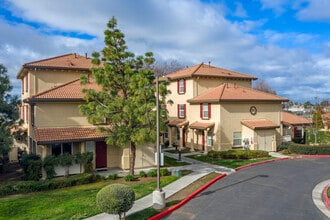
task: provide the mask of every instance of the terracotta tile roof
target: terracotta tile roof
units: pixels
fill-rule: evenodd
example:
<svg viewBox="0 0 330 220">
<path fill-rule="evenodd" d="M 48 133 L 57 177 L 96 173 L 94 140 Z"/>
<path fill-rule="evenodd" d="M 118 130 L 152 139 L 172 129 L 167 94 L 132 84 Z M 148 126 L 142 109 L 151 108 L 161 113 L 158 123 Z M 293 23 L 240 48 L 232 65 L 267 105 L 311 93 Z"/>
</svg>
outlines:
<svg viewBox="0 0 330 220">
<path fill-rule="evenodd" d="M 173 126 L 180 127 L 185 126 L 189 124 L 189 121 L 185 121 L 175 120 L 171 120 L 173 121 L 169 121 L 168 124 L 169 126 Z"/>
<path fill-rule="evenodd" d="M 85 70 L 87 71 L 93 67 L 92 60 L 93 59 L 86 57 L 88 56 L 82 56 L 75 53 L 69 53 L 71 54 L 67 54 L 59 56 L 49 58 L 37 61 L 27 63 L 23 64 L 22 68 L 19 72 L 17 76 L 17 78 L 21 78 L 23 77 L 25 72 L 29 69 L 53 69 L 74 70 Z"/>
<path fill-rule="evenodd" d="M 247 79 L 252 80 L 256 80 L 257 78 L 253 76 L 233 71 L 201 63 L 175 72 L 169 74 L 162 78 L 168 78 L 166 79 L 172 80 L 182 78 L 189 78 L 195 76 L 213 77 L 228 78 Z"/>
<path fill-rule="evenodd" d="M 75 142 L 93 140 L 102 139 L 106 137 L 106 135 L 98 131 L 96 127 L 69 127 L 65 128 L 35 128 L 34 131 L 35 135 L 35 139 L 38 143 L 39 144 L 45 144 L 63 142 Z"/>
<path fill-rule="evenodd" d="M 245 87 L 237 86 L 236 84 L 224 83 L 219 86 L 208 91 L 200 95 L 188 100 L 188 102 L 193 103 L 198 103 L 207 102 L 218 103 L 224 101 L 277 101 L 281 102 L 284 101 L 288 101 L 288 99 L 276 95 Z"/>
<path fill-rule="evenodd" d="M 97 91 L 98 91 L 102 88 L 99 86 L 91 79 L 89 83 L 85 85 L 81 85 L 80 83 L 80 79 L 79 79 L 72 81 L 53 88 L 45 91 L 36 95 L 32 96 L 24 101 L 31 102 L 54 101 L 58 101 L 73 100 L 81 101 L 84 97 L 85 95 L 82 91 L 84 88 L 89 89 L 93 89 Z"/>
<path fill-rule="evenodd" d="M 299 116 L 286 112 L 282 112 L 282 123 L 286 125 L 311 125 L 312 123 L 312 121 L 311 120 L 304 117 Z"/>
<path fill-rule="evenodd" d="M 216 124 L 214 123 L 209 123 L 197 122 L 197 121 L 193 123 L 188 127 L 190 128 L 204 130 L 212 127 Z"/>
<path fill-rule="evenodd" d="M 280 126 L 269 120 L 265 119 L 257 119 L 253 120 L 241 120 L 241 124 L 242 124 L 249 128 L 254 130 L 267 129 L 277 128 L 280 127 Z"/>
</svg>

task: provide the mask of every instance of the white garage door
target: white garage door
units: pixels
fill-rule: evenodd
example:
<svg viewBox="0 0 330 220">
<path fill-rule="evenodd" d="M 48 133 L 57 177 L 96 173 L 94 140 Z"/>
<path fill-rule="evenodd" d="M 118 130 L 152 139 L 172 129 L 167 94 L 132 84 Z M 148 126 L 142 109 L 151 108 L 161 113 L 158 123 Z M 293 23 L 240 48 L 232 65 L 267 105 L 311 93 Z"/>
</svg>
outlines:
<svg viewBox="0 0 330 220">
<path fill-rule="evenodd" d="M 258 148 L 259 150 L 272 151 L 272 144 L 274 132 L 274 130 L 262 130 L 257 132 L 258 134 Z"/>
</svg>

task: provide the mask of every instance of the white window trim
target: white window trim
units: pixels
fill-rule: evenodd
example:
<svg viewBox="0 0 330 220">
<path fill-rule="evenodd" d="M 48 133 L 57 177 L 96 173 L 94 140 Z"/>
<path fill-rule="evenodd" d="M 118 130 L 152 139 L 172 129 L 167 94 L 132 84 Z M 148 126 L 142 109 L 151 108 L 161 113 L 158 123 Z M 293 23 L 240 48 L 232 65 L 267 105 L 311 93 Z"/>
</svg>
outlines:
<svg viewBox="0 0 330 220">
<path fill-rule="evenodd" d="M 184 92 L 184 85 L 185 87 L 184 83 L 184 79 L 180 79 L 179 82 L 179 94 L 183 94 Z"/>
<path fill-rule="evenodd" d="M 237 132 L 233 132 L 233 146 L 237 146 L 242 146 L 242 132 L 240 131 L 235 131 Z M 240 133 L 240 138 L 235 138 L 235 133 Z M 235 145 L 235 140 L 240 140 L 240 144 L 238 145 L 237 144 Z"/>
<path fill-rule="evenodd" d="M 208 103 L 203 103 L 202 106 L 202 118 L 205 119 L 209 119 L 209 107 Z"/>
<path fill-rule="evenodd" d="M 184 118 L 185 116 L 185 109 L 184 104 L 179 104 L 179 118 Z"/>
</svg>

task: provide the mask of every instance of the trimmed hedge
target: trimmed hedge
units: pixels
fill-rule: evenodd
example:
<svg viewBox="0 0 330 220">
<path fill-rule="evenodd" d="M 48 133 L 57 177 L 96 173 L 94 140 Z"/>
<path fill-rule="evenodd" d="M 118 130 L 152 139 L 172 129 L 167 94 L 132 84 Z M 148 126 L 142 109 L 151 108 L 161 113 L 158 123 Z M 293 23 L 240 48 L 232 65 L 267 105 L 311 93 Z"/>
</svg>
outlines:
<svg viewBox="0 0 330 220">
<path fill-rule="evenodd" d="M 80 174 L 67 178 L 62 178 L 40 181 L 21 181 L 14 183 L 13 182 L 2 184 L 0 186 L 0 196 L 4 196 L 16 194 L 36 192 L 57 189 L 91 183 L 98 181 L 98 179 L 95 175 L 91 174 Z"/>
<path fill-rule="evenodd" d="M 298 144 L 290 144 L 288 148 L 288 150 L 292 153 L 296 154 L 311 155 L 330 155 L 330 145 L 319 145 L 315 146 Z"/>
<path fill-rule="evenodd" d="M 227 151 L 209 151 L 208 154 L 209 157 L 221 159 L 249 159 L 262 158 L 269 157 L 269 153 L 267 151 L 259 150 L 229 150 Z"/>
</svg>

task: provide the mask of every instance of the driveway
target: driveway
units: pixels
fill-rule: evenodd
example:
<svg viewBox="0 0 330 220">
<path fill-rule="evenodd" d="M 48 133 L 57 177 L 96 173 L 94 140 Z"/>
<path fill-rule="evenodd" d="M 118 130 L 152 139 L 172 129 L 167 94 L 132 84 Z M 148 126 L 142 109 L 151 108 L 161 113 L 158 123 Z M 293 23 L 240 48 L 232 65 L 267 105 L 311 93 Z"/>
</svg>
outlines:
<svg viewBox="0 0 330 220">
<path fill-rule="evenodd" d="M 245 220 L 279 220 L 303 220 L 301 219 L 311 220 L 328 219 L 314 204 L 312 200 L 312 192 L 314 187 L 319 183 L 330 178 L 330 159 L 291 159 L 293 160 L 278 161 L 241 170 L 226 177 L 217 182 L 182 207 L 175 211 L 163 219 L 206 219 L 211 220 L 215 219 L 234 220 L 244 219 Z"/>
</svg>

